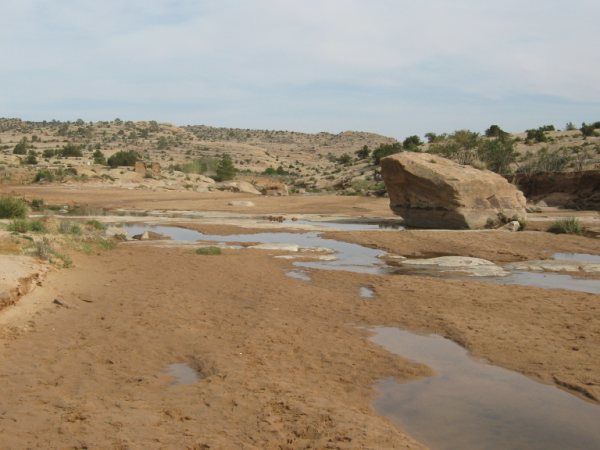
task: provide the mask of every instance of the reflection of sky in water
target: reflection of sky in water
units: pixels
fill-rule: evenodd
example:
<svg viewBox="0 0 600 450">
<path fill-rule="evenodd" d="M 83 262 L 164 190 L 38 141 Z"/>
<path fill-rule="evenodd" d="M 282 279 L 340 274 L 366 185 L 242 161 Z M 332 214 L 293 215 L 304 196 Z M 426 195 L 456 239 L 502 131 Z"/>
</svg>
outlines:
<svg viewBox="0 0 600 450">
<path fill-rule="evenodd" d="M 390 379 L 378 383 L 379 396 L 374 404 L 377 411 L 395 421 L 412 436 L 435 449 L 585 449 L 600 448 L 600 406 L 587 402 L 556 387 L 539 383 L 522 375 L 470 357 L 464 348 L 439 336 L 422 336 L 395 328 L 378 328 L 372 340 L 394 354 L 427 365 L 435 371 L 435 376 L 400 384 Z"/>
<path fill-rule="evenodd" d="M 294 244 L 307 248 L 314 248 L 319 247 L 333 250 L 337 259 L 333 261 L 310 261 L 294 262 L 295 266 L 299 267 L 369 273 L 389 273 L 388 268 L 382 262 L 379 256 L 385 255 L 385 252 L 355 244 L 323 238 L 316 232 L 297 233 L 271 232 L 252 234 L 224 235 L 215 235 L 203 234 L 197 231 L 178 227 L 138 225 L 127 225 L 126 228 L 130 236 L 149 230 L 168 236 L 175 240 L 194 242 L 199 241 L 212 241 L 222 243 L 232 242 L 249 243 L 275 243 Z M 488 281 L 496 283 L 532 286 L 550 289 L 564 289 L 583 292 L 600 293 L 600 280 L 575 278 L 568 275 L 518 271 L 506 277 L 479 277 L 476 281 Z M 452 277 L 451 274 L 437 270 L 417 270 L 408 268 L 397 268 L 395 272 L 408 274 L 431 275 L 441 277 Z M 555 254 L 561 259 L 575 259 L 582 260 L 586 258 L 591 262 L 596 262 L 600 256 L 572 254 Z"/>
</svg>

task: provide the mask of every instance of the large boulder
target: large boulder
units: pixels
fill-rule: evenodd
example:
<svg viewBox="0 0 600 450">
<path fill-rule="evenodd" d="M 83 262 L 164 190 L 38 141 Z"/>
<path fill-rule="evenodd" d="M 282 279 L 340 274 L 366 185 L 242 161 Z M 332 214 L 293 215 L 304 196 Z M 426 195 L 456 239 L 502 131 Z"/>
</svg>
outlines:
<svg viewBox="0 0 600 450">
<path fill-rule="evenodd" d="M 425 153 L 404 152 L 381 159 L 382 174 L 390 199 L 390 206 L 394 213 L 402 217 L 407 226 L 424 228 L 465 229 L 480 229 L 510 219 L 526 217 L 526 200 L 523 194 L 503 177 L 490 171 L 482 171 L 470 166 L 461 165 L 455 162 L 436 155 Z"/>
</svg>

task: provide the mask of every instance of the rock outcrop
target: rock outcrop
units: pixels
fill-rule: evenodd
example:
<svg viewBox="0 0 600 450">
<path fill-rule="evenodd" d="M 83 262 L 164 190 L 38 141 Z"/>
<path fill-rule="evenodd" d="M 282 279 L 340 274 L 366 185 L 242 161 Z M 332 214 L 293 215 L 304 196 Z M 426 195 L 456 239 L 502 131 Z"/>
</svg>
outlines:
<svg viewBox="0 0 600 450">
<path fill-rule="evenodd" d="M 407 226 L 424 228 L 461 229 L 479 229 L 511 219 L 526 217 L 526 200 L 523 194 L 503 177 L 490 171 L 482 171 L 470 166 L 464 166 L 436 155 L 425 153 L 404 152 L 382 159 L 381 164 L 383 177 L 389 196 L 391 209 L 402 218 Z"/>
</svg>

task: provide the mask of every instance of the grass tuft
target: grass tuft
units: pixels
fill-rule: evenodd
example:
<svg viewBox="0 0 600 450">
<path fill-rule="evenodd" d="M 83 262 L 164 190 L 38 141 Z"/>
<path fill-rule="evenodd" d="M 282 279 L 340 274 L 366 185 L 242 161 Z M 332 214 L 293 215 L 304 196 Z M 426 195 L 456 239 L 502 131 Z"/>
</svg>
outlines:
<svg viewBox="0 0 600 450">
<path fill-rule="evenodd" d="M 583 234 L 584 229 L 581 223 L 577 218 L 571 217 L 572 218 L 562 219 L 557 221 L 552 224 L 548 229 L 549 232 L 557 234 L 574 234 L 579 235 Z"/>
<path fill-rule="evenodd" d="M 221 248 L 213 246 L 208 246 L 210 247 L 202 247 L 195 250 L 195 253 L 199 255 L 219 255 L 223 254 Z"/>
</svg>

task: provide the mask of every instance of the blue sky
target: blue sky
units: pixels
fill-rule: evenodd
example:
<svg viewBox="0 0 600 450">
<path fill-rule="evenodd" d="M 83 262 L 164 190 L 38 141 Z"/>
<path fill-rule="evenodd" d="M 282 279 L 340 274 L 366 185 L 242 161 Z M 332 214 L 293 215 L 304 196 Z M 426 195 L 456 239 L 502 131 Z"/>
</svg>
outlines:
<svg viewBox="0 0 600 450">
<path fill-rule="evenodd" d="M 492 0 L 76 0 L 3 0 L 0 18 L 0 53 L 4 56 L 0 75 L 0 116 L 37 120 L 52 119 L 108 120 L 116 117 L 132 120 L 154 119 L 179 124 L 203 124 L 232 127 L 337 132 L 350 129 L 371 131 L 397 137 L 465 128 L 481 131 L 493 122 L 513 132 L 544 124 L 600 120 L 599 0 Z"/>
</svg>

